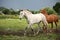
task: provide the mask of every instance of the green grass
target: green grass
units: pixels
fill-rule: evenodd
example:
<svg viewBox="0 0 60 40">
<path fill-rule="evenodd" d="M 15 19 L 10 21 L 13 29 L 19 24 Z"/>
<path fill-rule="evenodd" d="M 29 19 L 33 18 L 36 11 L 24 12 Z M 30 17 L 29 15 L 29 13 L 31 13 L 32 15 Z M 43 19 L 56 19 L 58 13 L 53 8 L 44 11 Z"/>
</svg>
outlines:
<svg viewBox="0 0 60 40">
<path fill-rule="evenodd" d="M 0 36 L 0 40 L 56 40 L 56 36 L 58 35 L 54 34 L 50 34 L 48 35 L 42 34 L 39 35 L 34 37 L 22 36 L 15 36 L 11 35 L 7 36 L 7 35 Z M 59 35 L 59 37 L 60 37 L 60 36 Z"/>
<path fill-rule="evenodd" d="M 26 23 L 25 19 L 20 20 L 18 19 L 0 19 L 0 31 L 1 29 L 5 30 L 3 29 L 8 29 L 8 28 L 12 30 L 17 30 L 25 28 L 27 23 Z"/>
<path fill-rule="evenodd" d="M 3 30 L 7 29 L 16 30 L 20 30 L 25 28 L 26 27 L 27 27 L 26 19 L 21 19 L 23 20 L 17 19 L 0 19 L 0 30 L 2 30 L 3 28 Z M 32 28 L 36 28 L 37 24 L 31 25 L 34 27 Z M 42 25 L 41 24 L 41 26 L 42 26 Z"/>
<path fill-rule="evenodd" d="M 57 37 L 59 39 L 60 38 L 60 34 L 52 33 L 48 33 L 48 35 L 44 34 L 45 33 L 40 33 L 39 35 L 34 37 L 26 36 L 20 36 L 14 35 L 16 36 L 10 35 L 0 35 L 0 40 L 56 40 Z M 24 29 L 27 25 L 27 24 L 25 19 L 20 20 L 18 19 L 0 19 L 0 30 L 8 30 L 9 29 L 13 31 L 24 30 Z M 58 28 L 60 28 L 60 21 L 58 24 Z M 37 25 L 35 24 L 33 26 L 35 29 Z M 42 23 L 39 25 L 42 26 Z M 50 25 L 51 24 L 47 25 L 50 26 Z M 54 27 L 55 29 L 55 24 Z M 49 27 L 48 26 L 48 28 L 49 28 Z"/>
</svg>

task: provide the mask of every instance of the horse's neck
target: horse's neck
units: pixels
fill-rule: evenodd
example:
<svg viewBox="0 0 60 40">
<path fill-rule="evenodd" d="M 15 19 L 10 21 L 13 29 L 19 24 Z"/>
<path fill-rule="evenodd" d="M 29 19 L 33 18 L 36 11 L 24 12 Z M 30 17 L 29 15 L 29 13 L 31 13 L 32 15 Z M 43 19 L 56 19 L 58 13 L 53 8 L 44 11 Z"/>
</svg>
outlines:
<svg viewBox="0 0 60 40">
<path fill-rule="evenodd" d="M 47 15 L 49 14 L 43 13 L 41 14 Z"/>
<path fill-rule="evenodd" d="M 28 18 L 34 14 L 30 13 L 25 13 L 25 15 L 24 15 L 27 20 Z"/>
<path fill-rule="evenodd" d="M 42 14 L 47 15 L 48 15 L 47 12 L 42 12 Z"/>
<path fill-rule="evenodd" d="M 48 14 L 43 14 L 47 17 L 48 17 Z"/>
<path fill-rule="evenodd" d="M 33 14 L 25 14 L 24 17 L 26 18 L 27 22 L 28 24 L 29 22 L 29 20 L 32 15 Z"/>
</svg>

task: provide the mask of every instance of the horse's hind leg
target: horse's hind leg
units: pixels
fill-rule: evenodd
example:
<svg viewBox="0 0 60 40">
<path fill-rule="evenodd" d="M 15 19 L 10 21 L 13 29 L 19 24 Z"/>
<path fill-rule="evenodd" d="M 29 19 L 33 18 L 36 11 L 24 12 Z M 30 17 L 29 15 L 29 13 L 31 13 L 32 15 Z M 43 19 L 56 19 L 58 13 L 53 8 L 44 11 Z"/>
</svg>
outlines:
<svg viewBox="0 0 60 40">
<path fill-rule="evenodd" d="M 43 32 L 46 33 L 47 31 L 47 23 L 44 23 L 43 21 Z"/>
<path fill-rule="evenodd" d="M 51 22 L 51 27 L 50 32 L 54 31 L 53 30 L 53 22 Z"/>
<path fill-rule="evenodd" d="M 57 22 L 55 22 L 56 28 L 57 30 Z"/>
<path fill-rule="evenodd" d="M 53 21 L 51 24 L 51 29 L 53 29 Z"/>
</svg>

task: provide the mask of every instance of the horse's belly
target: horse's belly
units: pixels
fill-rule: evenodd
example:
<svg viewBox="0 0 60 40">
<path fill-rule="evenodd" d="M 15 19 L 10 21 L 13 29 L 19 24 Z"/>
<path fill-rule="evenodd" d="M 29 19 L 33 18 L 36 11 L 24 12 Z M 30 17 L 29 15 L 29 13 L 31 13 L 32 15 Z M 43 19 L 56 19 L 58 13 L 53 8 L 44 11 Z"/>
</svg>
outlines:
<svg viewBox="0 0 60 40">
<path fill-rule="evenodd" d="M 40 22 L 42 20 L 36 19 L 32 20 L 31 20 L 28 22 L 32 24 Z"/>
<path fill-rule="evenodd" d="M 33 20 L 35 24 L 36 23 L 37 23 L 41 21 L 42 19 L 37 17 L 37 18 Z"/>
<path fill-rule="evenodd" d="M 46 18 L 48 23 L 50 23 L 54 21 L 54 18 L 50 16 L 49 16 L 47 17 Z"/>
</svg>

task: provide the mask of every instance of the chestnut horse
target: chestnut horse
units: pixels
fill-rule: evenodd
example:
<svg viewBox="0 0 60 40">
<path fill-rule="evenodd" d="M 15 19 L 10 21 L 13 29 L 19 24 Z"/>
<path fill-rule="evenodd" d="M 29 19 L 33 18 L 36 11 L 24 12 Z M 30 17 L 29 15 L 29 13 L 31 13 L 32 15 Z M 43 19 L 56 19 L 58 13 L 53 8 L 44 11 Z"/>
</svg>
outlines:
<svg viewBox="0 0 60 40">
<path fill-rule="evenodd" d="M 45 10 L 44 8 L 43 10 L 39 11 L 44 14 L 48 23 L 51 23 L 51 29 L 53 29 L 53 21 L 55 23 L 56 27 L 57 30 L 57 25 L 58 19 L 57 15 L 52 14 L 48 15 L 48 14 Z"/>
</svg>

